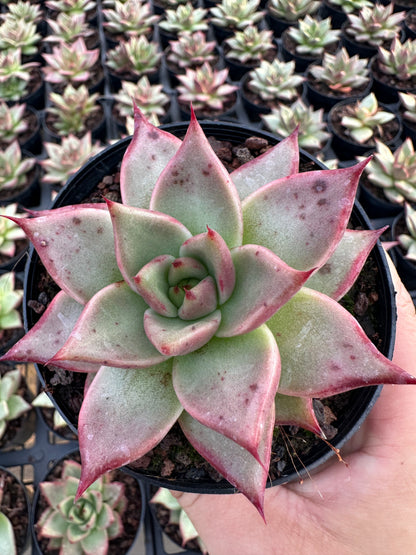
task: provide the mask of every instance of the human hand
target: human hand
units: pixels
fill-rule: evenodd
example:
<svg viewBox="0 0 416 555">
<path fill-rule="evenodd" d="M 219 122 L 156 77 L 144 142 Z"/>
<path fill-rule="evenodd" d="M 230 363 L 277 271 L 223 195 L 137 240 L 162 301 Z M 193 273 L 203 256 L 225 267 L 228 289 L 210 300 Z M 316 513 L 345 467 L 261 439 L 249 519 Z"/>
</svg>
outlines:
<svg viewBox="0 0 416 555">
<path fill-rule="evenodd" d="M 173 492 L 190 517 L 211 555 L 416 555 L 416 386 L 384 386 L 379 399 L 360 430 L 343 449 L 344 464 L 334 459 L 321 471 L 305 481 L 267 489 L 265 496 L 265 516 L 267 525 L 246 498 L 240 494 L 232 495 L 200 495 L 189 493 Z M 394 362 L 410 373 L 416 373 L 416 316 L 413 302 L 397 275 L 395 268 L 390 265 L 397 294 L 398 318 Z"/>
</svg>

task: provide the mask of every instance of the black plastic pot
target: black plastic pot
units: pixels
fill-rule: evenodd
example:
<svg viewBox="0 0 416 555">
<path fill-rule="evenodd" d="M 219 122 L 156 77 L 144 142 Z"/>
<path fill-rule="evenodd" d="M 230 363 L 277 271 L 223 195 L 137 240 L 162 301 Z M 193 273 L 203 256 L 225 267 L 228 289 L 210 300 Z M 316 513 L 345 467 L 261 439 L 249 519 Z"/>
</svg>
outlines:
<svg viewBox="0 0 416 555">
<path fill-rule="evenodd" d="M 394 254 L 394 258 L 397 270 L 406 288 L 410 290 L 416 290 L 416 263 L 405 257 L 405 253 L 399 245 L 393 248 Z M 396 216 L 391 227 L 391 240 L 396 241 L 399 234 L 401 233 L 400 228 L 405 228 L 405 219 L 404 212 L 402 212 Z"/>
<path fill-rule="evenodd" d="M 95 188 L 102 178 L 116 171 L 131 138 L 126 138 L 106 149 L 93 158 L 78 172 L 73 176 L 54 202 L 54 207 L 79 203 Z M 378 325 L 377 333 L 382 340 L 381 351 L 387 358 L 392 356 L 395 333 L 395 309 L 393 288 L 384 252 L 380 246 L 376 246 L 372 253 L 372 263 L 377 269 L 377 280 L 379 299 L 375 309 L 374 320 Z M 339 448 L 358 430 L 374 404 L 382 387 L 366 387 L 349 392 L 344 414 L 338 420 L 338 432 L 332 441 L 334 447 Z M 138 469 L 138 474 L 142 479 L 159 486 L 185 491 L 195 491 L 201 493 L 231 493 L 237 491 L 224 479 L 217 483 L 207 478 L 191 480 L 183 479 L 174 481 L 170 478 L 151 476 L 142 469 Z M 325 442 L 317 442 L 302 459 L 302 467 L 294 467 L 295 463 L 286 465 L 279 478 L 268 485 L 282 484 L 292 480 L 296 480 L 319 467 L 333 455 L 333 451 Z M 255 135 L 266 138 L 272 145 L 279 141 L 274 135 L 257 129 L 223 122 L 209 121 L 201 124 L 207 136 L 213 136 L 219 140 L 227 140 L 236 145 L 242 143 L 249 137 Z M 37 297 L 37 283 L 42 271 L 37 254 L 32 249 L 27 267 L 25 289 L 25 329 L 31 328 L 39 317 L 28 305 L 28 301 Z M 74 396 L 82 396 L 82 388 L 71 396 L 71 403 L 66 402 L 65 386 L 58 384 L 53 388 L 53 400 L 70 425 L 76 430 L 77 415 L 71 406 Z M 352 225 L 370 229 L 370 223 L 360 205 L 356 202 L 351 219 Z M 186 123 L 165 125 L 164 129 L 179 137 L 183 137 L 188 127 Z M 48 384 L 53 374 L 49 368 L 38 366 L 38 373 L 43 386 Z M 308 169 L 324 167 L 311 156 L 301 152 L 301 161 L 308 163 Z"/>
<path fill-rule="evenodd" d="M 393 218 L 403 211 L 403 206 L 400 204 L 390 202 L 387 198 L 380 198 L 380 196 L 376 195 L 366 183 L 366 181 L 362 179 L 360 183 L 358 194 L 359 200 L 369 217 L 373 219 L 389 218 Z"/>
<path fill-rule="evenodd" d="M 0 203 L 5 204 L 17 203 L 24 208 L 31 208 L 39 206 L 41 196 L 40 181 L 40 167 L 37 162 L 30 173 L 29 171 L 29 179 L 25 187 L 18 191 L 8 193 L 7 191 L 0 192 Z M 23 158 L 27 158 L 34 157 L 29 153 L 22 151 Z"/>
<path fill-rule="evenodd" d="M 331 19 L 331 27 L 335 29 L 340 29 L 346 20 L 347 22 L 347 13 L 338 6 L 331 4 L 330 0 L 323 0 L 320 7 L 319 12 L 320 17 L 323 19 L 330 17 Z"/>
<path fill-rule="evenodd" d="M 288 47 L 287 40 L 289 37 L 288 33 L 288 29 L 282 32 L 280 47 L 280 52 L 282 57 L 286 62 L 293 60 L 295 63 L 295 70 L 297 73 L 301 73 L 305 72 L 308 66 L 312 63 L 319 62 L 322 58 L 322 56 L 309 56 L 301 55 L 291 51 Z"/>
<path fill-rule="evenodd" d="M 0 466 L 0 475 L 4 483 L 4 489 L 2 494 L 1 511 L 9 518 L 14 530 L 17 555 L 23 555 L 26 551 L 29 545 L 30 535 L 30 507 L 28 493 L 23 483 L 9 470 L 3 466 Z M 16 532 L 19 528 L 19 533 L 17 536 Z"/>
<path fill-rule="evenodd" d="M 374 56 L 370 63 L 370 67 L 373 77 L 373 81 L 372 90 L 379 101 L 385 104 L 395 104 L 399 102 L 399 92 L 409 93 L 414 94 L 416 91 L 416 87 L 410 79 L 409 82 L 408 87 L 404 88 L 394 84 L 394 77 L 386 75 L 379 71 L 377 65 L 377 56 Z"/>
</svg>

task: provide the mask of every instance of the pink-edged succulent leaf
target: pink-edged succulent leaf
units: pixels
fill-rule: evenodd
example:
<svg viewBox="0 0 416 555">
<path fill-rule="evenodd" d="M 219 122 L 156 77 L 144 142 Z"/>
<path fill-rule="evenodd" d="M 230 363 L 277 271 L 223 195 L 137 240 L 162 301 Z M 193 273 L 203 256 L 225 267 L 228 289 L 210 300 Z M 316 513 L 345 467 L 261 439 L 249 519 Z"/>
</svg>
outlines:
<svg viewBox="0 0 416 555">
<path fill-rule="evenodd" d="M 170 286 L 175 286 L 184 279 L 195 279 L 199 280 L 203 279 L 208 275 L 207 270 L 202 263 L 194 258 L 188 257 L 178 257 L 172 264 L 169 270 L 168 281 Z"/>
<path fill-rule="evenodd" d="M 410 375 L 382 355 L 367 337 L 355 318 L 333 299 L 319 292 L 304 287 L 266 323 L 275 335 L 281 357 L 282 370 L 278 393 L 289 395 L 315 397 L 325 397 L 363 386 L 381 384 L 393 384 L 416 383 L 416 378 Z"/>
<path fill-rule="evenodd" d="M 302 173 L 277 180 L 261 188 L 243 201 L 244 234 L 243 243 L 261 244 L 274 252 L 289 265 L 299 270 L 307 270 L 321 266 L 329 257 L 342 237 L 350 216 L 360 175 L 369 159 L 350 167 L 331 171 L 321 170 Z"/>
<path fill-rule="evenodd" d="M 159 353 L 148 340 L 143 327 L 143 316 L 147 306 L 143 299 L 129 288 L 125 281 L 106 286 L 87 303 L 68 340 L 52 359 L 52 363 L 62 360 L 82 361 L 109 366 L 116 366 L 124 368 L 147 367 L 161 362 L 167 358 Z"/>
<path fill-rule="evenodd" d="M 120 171 L 120 187 L 122 200 L 125 205 L 142 208 L 149 208 L 151 195 L 156 182 L 162 171 L 181 145 L 181 140 L 170 134 L 152 125 L 144 116 L 138 108 L 134 105 L 134 134 L 123 158 Z"/>
<path fill-rule="evenodd" d="M 190 232 L 179 222 L 170 216 L 144 209 L 125 206 L 111 201 L 107 201 L 114 229 L 115 250 L 119 267 L 124 278 L 133 290 L 137 290 L 134 278 L 143 266 L 159 255 L 167 255 L 178 256 L 180 245 L 191 236 Z"/>
<path fill-rule="evenodd" d="M 201 424 L 184 411 L 179 418 L 179 422 L 184 433 L 188 440 L 201 455 L 228 481 L 246 496 L 264 518 L 263 506 L 264 502 L 264 493 L 268 475 L 274 424 L 274 405 L 273 405 L 262 433 L 262 437 L 259 447 L 259 452 L 261 463 L 246 450 L 235 442 L 221 434 Z"/>
<path fill-rule="evenodd" d="M 290 267 L 269 249 L 256 245 L 243 245 L 232 250 L 232 259 L 236 273 L 236 285 L 233 293 L 229 300 L 221 307 L 222 320 L 216 335 L 220 337 L 229 337 L 246 333 L 256 328 L 265 322 L 285 303 L 297 292 L 310 275 L 310 271 L 305 272 L 297 271 Z"/>
<path fill-rule="evenodd" d="M 147 309 L 144 315 L 144 328 L 149 340 L 160 353 L 167 356 L 177 356 L 187 354 L 205 345 L 213 336 L 218 328 L 221 318 L 221 312 L 217 310 L 206 316 L 195 321 L 183 320 L 179 318 L 167 318 L 159 315 L 151 309 Z"/>
<path fill-rule="evenodd" d="M 171 360 L 156 366 L 143 369 L 124 369 L 109 367 L 102 367 L 87 391 L 79 416 L 79 439 L 82 462 L 82 473 L 77 496 L 81 495 L 86 488 L 105 472 L 122 466 L 144 455 L 160 442 L 180 415 L 182 408 L 172 387 L 171 370 Z"/>
<path fill-rule="evenodd" d="M 153 192 L 150 204 L 150 208 L 170 215 L 180 221 L 191 231 L 193 236 L 204 232 L 207 226 L 217 231 L 222 237 L 230 248 L 241 244 L 242 236 L 242 218 L 240 201 L 237 190 L 231 181 L 228 173 L 215 154 L 194 115 L 193 114 L 187 133 L 181 146 L 169 163 L 157 182 Z"/>
<path fill-rule="evenodd" d="M 202 424 L 231 439 L 243 447 L 255 457 L 261 456 L 258 450 L 261 443 L 262 432 L 274 401 L 280 374 L 280 363 L 279 354 L 275 339 L 266 325 L 242 336 L 223 339 L 214 338 L 200 350 L 191 353 L 184 357 L 176 357 L 173 366 L 173 384 L 181 404 L 188 413 Z"/>
<path fill-rule="evenodd" d="M 231 179 L 235 185 L 242 200 L 259 189 L 261 187 L 277 179 L 285 177 L 299 172 L 298 128 L 296 130 L 276 145 L 261 155 L 246 163 L 235 170 L 230 174 Z"/>
<path fill-rule="evenodd" d="M 46 269 L 57 284 L 73 298 L 81 303 L 85 303 L 98 291 L 107 285 L 121 279 L 114 251 L 114 239 L 110 216 L 105 204 L 83 204 L 85 205 L 67 206 L 51 210 L 39 211 L 34 218 L 12 219 L 21 226 L 30 240 L 34 245 Z"/>
<path fill-rule="evenodd" d="M 185 289 L 185 295 L 181 306 L 178 312 L 178 316 L 183 320 L 193 320 L 204 317 L 213 312 L 214 312 L 217 307 L 217 290 L 215 282 L 211 276 L 207 276 L 196 285 L 189 290 Z"/>
<path fill-rule="evenodd" d="M 211 276 L 215 278 L 218 291 L 219 304 L 223 304 L 231 295 L 235 284 L 235 273 L 230 251 L 224 239 L 214 230 L 208 227 L 208 231 L 197 235 L 184 242 L 180 249 L 180 255 L 184 257 L 194 257 L 203 263 Z"/>
<path fill-rule="evenodd" d="M 1 359 L 12 360 L 19 362 L 25 362 L 29 361 L 41 364 L 46 364 L 63 345 L 68 338 L 84 307 L 64 292 L 60 291 L 51 302 L 37 323 L 28 331 L 26 335 L 11 348 Z M 61 366 L 66 369 L 78 371 L 95 372 L 99 369 L 99 366 L 86 363 L 77 364 L 75 367 L 71 363 Z"/>
<path fill-rule="evenodd" d="M 358 276 L 370 252 L 375 245 L 379 237 L 388 228 L 385 227 L 379 230 L 351 230 L 347 229 L 332 255 L 323 266 L 308 279 L 306 286 L 326 294 L 335 300 L 339 300 L 346 294 L 353 284 Z"/>
<path fill-rule="evenodd" d="M 284 395 L 277 393 L 275 399 L 275 426 L 286 425 L 297 426 L 310 431 L 321 437 L 325 437 L 320 427 L 313 408 L 313 398 L 307 398 Z"/>
<path fill-rule="evenodd" d="M 172 317 L 177 316 L 178 312 L 177 308 L 171 301 L 168 296 L 169 290 L 168 276 L 169 270 L 175 259 L 172 255 L 163 255 L 155 258 L 146 264 L 139 272 L 134 279 L 137 291 L 149 306 L 159 314 L 163 316 Z"/>
</svg>

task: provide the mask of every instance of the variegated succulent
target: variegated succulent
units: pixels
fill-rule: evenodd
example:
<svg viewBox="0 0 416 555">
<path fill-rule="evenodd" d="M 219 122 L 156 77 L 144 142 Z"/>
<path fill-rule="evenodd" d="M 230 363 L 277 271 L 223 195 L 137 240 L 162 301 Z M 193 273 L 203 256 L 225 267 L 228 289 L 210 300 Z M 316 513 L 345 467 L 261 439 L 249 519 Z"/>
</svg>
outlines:
<svg viewBox="0 0 416 555">
<path fill-rule="evenodd" d="M 382 72 L 392 77 L 393 79 L 403 81 L 409 81 L 411 86 L 416 86 L 416 39 L 413 40 L 409 39 L 402 44 L 398 38 L 395 38 L 388 50 L 379 46 L 376 60 L 379 68 Z"/>
<path fill-rule="evenodd" d="M 264 491 L 267 480 L 274 424 L 296 421 L 320 434 L 312 406 L 312 397 L 323 397 L 365 385 L 380 383 L 416 383 L 416 379 L 385 358 L 367 337 L 352 315 L 337 302 L 349 289 L 382 231 L 347 230 L 360 175 L 368 160 L 347 168 L 298 173 L 299 154 L 296 133 L 255 159 L 229 174 L 216 156 L 193 114 L 184 141 L 149 124 L 136 108 L 135 112 L 135 134 L 123 158 L 120 172 L 122 201 L 75 205 L 35 213 L 33 218 L 17 220 L 34 244 L 47 271 L 61 288 L 35 326 L 2 358 L 48 363 L 70 370 L 96 373 L 85 392 L 78 425 L 82 471 L 76 499 L 103 473 L 140 458 L 159 443 L 175 422 L 179 423 L 190 443 L 262 512 Z"/>
<path fill-rule="evenodd" d="M 109 34 L 124 35 L 127 37 L 144 35 L 148 36 L 153 30 L 153 26 L 159 21 L 159 16 L 152 13 L 151 4 L 140 0 L 129 0 L 123 1 L 119 0 L 115 0 L 113 7 L 102 11 L 105 18 L 103 25 Z"/>
<path fill-rule="evenodd" d="M 37 31 L 36 24 L 32 22 L 28 22 L 22 19 L 18 20 L 10 16 L 5 18 L 3 22 L 0 26 L 0 50 L 6 51 L 19 49 L 23 55 L 32 56 L 38 52 L 38 46 L 42 36 Z"/>
<path fill-rule="evenodd" d="M 42 18 L 42 11 L 40 5 L 29 1 L 18 0 L 12 3 L 8 3 L 8 11 L 5 17 L 13 18 L 17 21 L 24 21 L 28 23 L 38 23 Z"/>
<path fill-rule="evenodd" d="M 12 221 L 6 217 L 0 219 L 0 253 L 8 257 L 14 257 L 16 252 L 16 241 L 25 238 L 25 234 L 21 231 L 24 231 Z M 12 203 L 4 206 L 0 206 L 0 216 L 6 216 L 15 217 L 18 215 L 17 211 L 18 207 L 17 203 Z M 25 215 L 20 213 L 19 217 L 25 217 Z"/>
<path fill-rule="evenodd" d="M 182 69 L 200 67 L 204 62 L 213 63 L 218 57 L 215 52 L 216 41 L 207 41 L 206 36 L 202 31 L 196 31 L 192 33 L 188 32 L 181 33 L 175 41 L 170 41 L 167 56 L 167 61 Z"/>
<path fill-rule="evenodd" d="M 165 17 L 159 23 L 159 27 L 170 34 L 177 35 L 184 32 L 207 31 L 208 29 L 208 25 L 206 16 L 208 12 L 203 8 L 195 8 L 190 1 L 188 3 L 178 5 L 176 9 L 167 9 L 165 12 Z"/>
<path fill-rule="evenodd" d="M 349 56 L 346 48 L 342 48 L 334 54 L 324 53 L 322 63 L 322 65 L 316 64 L 309 65 L 308 71 L 317 81 L 325 84 L 329 90 L 337 94 L 346 95 L 368 83 L 370 78 L 369 76 L 368 59 L 361 58 L 357 55 Z"/>
<path fill-rule="evenodd" d="M 115 72 L 121 75 L 131 73 L 140 77 L 152 73 L 160 67 L 162 55 L 156 42 L 149 40 L 143 35 L 136 37 L 132 37 L 127 41 L 122 41 L 114 48 L 107 52 L 107 56 L 106 65 Z"/>
<path fill-rule="evenodd" d="M 289 136 L 297 128 L 299 128 L 299 146 L 311 152 L 315 152 L 321 149 L 331 136 L 327 130 L 326 122 L 323 120 L 324 113 L 323 109 L 314 110 L 313 106 L 308 106 L 299 98 L 289 106 L 283 104 L 272 109 L 270 114 L 267 114 L 261 117 L 269 130 L 283 138 Z"/>
<path fill-rule="evenodd" d="M 39 66 L 39 62 L 22 62 L 21 49 L 9 50 L 11 51 L 0 52 L 0 96 L 3 100 L 18 101 L 29 93 L 29 86 L 31 79 L 33 70 Z"/>
<path fill-rule="evenodd" d="M 39 538 L 49 538 L 48 550 L 59 550 L 60 554 L 88 555 L 93 553 L 105 555 L 108 551 L 109 541 L 120 536 L 124 530 L 121 518 L 127 505 L 123 483 L 112 481 L 109 475 L 102 476 L 89 487 L 80 498 L 75 499 L 81 473 L 81 465 L 75 461 L 70 459 L 64 461 L 61 477 L 54 481 L 44 481 L 39 485 L 42 496 L 47 501 L 48 505 L 36 523 L 36 527 Z"/>
<path fill-rule="evenodd" d="M 163 90 L 163 85 L 159 84 L 151 84 L 147 76 L 145 75 L 136 83 L 123 81 L 122 86 L 118 93 L 113 95 L 119 115 L 123 118 L 133 116 L 132 98 L 137 105 L 140 105 L 143 113 L 147 118 L 153 115 L 160 116 L 164 116 L 166 112 L 166 107 L 169 102 L 169 96 Z"/>
<path fill-rule="evenodd" d="M 255 25 L 260 22 L 264 14 L 264 12 L 259 9 L 260 0 L 223 0 L 210 9 L 211 21 L 216 26 L 225 28 L 232 31 L 237 30 L 242 30 L 250 25 Z"/>
<path fill-rule="evenodd" d="M 74 13 L 76 14 L 59 13 L 56 19 L 47 19 L 48 26 L 50 27 L 51 33 L 46 36 L 43 40 L 48 43 L 72 43 L 81 37 L 85 39 L 93 35 L 94 31 L 88 24 L 85 13 Z"/>
<path fill-rule="evenodd" d="M 87 120 L 100 109 L 97 100 L 100 94 L 96 93 L 90 94 L 86 86 L 82 84 L 78 89 L 69 83 L 65 88 L 62 94 L 51 92 L 49 96 L 52 105 L 47 108 L 46 112 L 54 117 L 53 126 L 54 131 L 59 135 L 66 136 L 70 134 L 81 135 L 87 131 Z"/>
<path fill-rule="evenodd" d="M 198 544 L 200 551 L 205 555 L 208 553 L 205 546 L 193 524 L 186 512 L 181 506 L 177 500 L 169 490 L 165 488 L 159 488 L 150 501 L 152 503 L 161 505 L 169 511 L 169 524 L 176 524 L 179 528 L 182 539 L 182 547 L 185 547 L 187 542 L 195 539 Z"/>
<path fill-rule="evenodd" d="M 373 158 L 366 168 L 367 177 L 370 182 L 378 187 L 381 187 L 386 198 L 392 202 L 402 204 L 406 201 L 416 203 L 416 155 L 411 138 L 407 138 L 397 149 L 393 151 L 380 140 L 376 140 L 376 151 Z"/>
<path fill-rule="evenodd" d="M 406 252 L 405 258 L 414 262 L 416 262 L 416 210 L 409 203 L 405 203 L 405 220 L 408 233 L 400 234 L 397 238 L 401 246 Z"/>
<path fill-rule="evenodd" d="M 90 130 L 83 137 L 79 138 L 72 134 L 62 138 L 61 144 L 51 143 L 47 142 L 44 144 L 47 155 L 48 156 L 40 161 L 45 173 L 41 180 L 45 183 L 49 183 L 57 185 L 64 185 L 70 176 L 73 174 L 93 156 L 98 153 L 101 149 L 98 143 L 93 144 Z"/>
<path fill-rule="evenodd" d="M 295 73 L 295 61 L 283 62 L 276 58 L 271 62 L 262 60 L 259 67 L 250 71 L 247 84 L 248 88 L 260 97 L 262 101 L 266 102 L 271 101 L 294 101 L 298 95 L 297 88 L 301 86 L 304 80 L 303 76 Z"/>
<path fill-rule="evenodd" d="M 45 4 L 50 10 L 61 13 L 76 14 L 85 13 L 96 9 L 96 2 L 93 0 L 46 0 Z"/>
<path fill-rule="evenodd" d="M 273 43 L 273 35 L 272 31 L 265 29 L 260 30 L 255 26 L 250 25 L 240 31 L 236 31 L 231 37 L 225 40 L 225 44 L 226 48 L 225 53 L 226 57 L 237 61 L 242 64 L 252 64 L 259 65 L 261 61 L 267 54 L 276 49 Z"/>
<path fill-rule="evenodd" d="M 353 38 L 356 42 L 365 43 L 377 47 L 388 41 L 392 41 L 399 33 L 400 29 L 400 25 L 405 16 L 405 12 L 393 12 L 394 4 L 392 3 L 385 5 L 381 3 L 372 3 L 370 7 L 365 6 L 356 14 L 348 14 L 348 24 L 345 29 L 346 33 Z"/>
<path fill-rule="evenodd" d="M 399 100 L 401 108 L 401 114 L 403 119 L 408 121 L 413 124 L 416 124 L 416 96 L 415 94 L 399 92 Z"/>
<path fill-rule="evenodd" d="M 336 6 L 342 10 L 345 14 L 356 12 L 360 10 L 365 7 L 369 7 L 369 8 L 373 7 L 373 3 L 369 0 L 329 0 L 330 5 Z"/>
<path fill-rule="evenodd" d="M 19 369 L 15 368 L 6 372 L 0 379 L 0 438 L 2 438 L 6 431 L 10 421 L 18 418 L 23 414 L 31 409 L 31 405 L 27 402 L 19 392 L 22 380 L 22 375 Z M 9 300 L 4 290 L 3 282 L 6 280 L 10 281 L 11 274 L 4 274 L 0 278 L 0 296 L 2 303 Z M 11 327 L 22 327 L 21 319 L 16 317 L 10 320 L 15 324 L 20 324 Z M 20 291 L 19 303 L 20 302 L 24 291 Z M 1 314 L 0 320 L 3 321 L 3 314 Z M 0 329 L 8 329 L 3 327 L 0 324 Z"/>
<path fill-rule="evenodd" d="M 20 187 L 26 183 L 28 178 L 28 173 L 32 170 L 36 163 L 36 159 L 34 157 L 30 158 L 24 158 L 19 144 L 17 140 L 15 140 L 4 149 L 0 149 L 0 189 L 12 189 Z"/>
<path fill-rule="evenodd" d="M 26 108 L 26 104 L 17 104 L 10 106 L 3 100 L 0 100 L 0 143 L 9 143 L 17 139 L 19 135 L 27 130 L 28 126 L 27 122 L 24 119 L 24 115 Z"/>
<path fill-rule="evenodd" d="M 391 121 L 396 117 L 393 112 L 384 110 L 379 106 L 377 99 L 374 93 L 370 93 L 369 95 L 353 104 L 351 114 L 342 116 L 341 124 L 353 140 L 360 144 L 366 142 L 373 137 L 376 130 L 382 136 L 382 126 Z"/>
<path fill-rule="evenodd" d="M 286 31 L 290 37 L 296 44 L 296 52 L 301 55 L 315 57 L 321 57 L 327 47 L 339 41 L 340 35 L 340 30 L 332 28 L 330 18 L 321 19 L 307 15 L 303 19 L 299 20 L 297 27 L 291 27 Z"/>
<path fill-rule="evenodd" d="M 99 48 L 88 49 L 83 38 L 81 36 L 71 44 L 61 43 L 52 47 L 52 53 L 43 53 L 46 64 L 42 69 L 44 73 L 45 80 L 56 85 L 65 85 L 70 83 L 76 86 L 86 82 L 91 79 L 92 74 L 91 72 L 99 57 Z"/>
<path fill-rule="evenodd" d="M 269 0 L 267 4 L 267 8 L 270 14 L 279 19 L 292 22 L 296 22 L 307 15 L 311 15 L 315 14 L 320 6 L 320 2 L 315 0 Z"/>
<path fill-rule="evenodd" d="M 185 75 L 177 75 L 181 84 L 177 87 L 179 103 L 180 102 L 186 105 L 192 104 L 195 111 L 207 110 L 222 111 L 224 108 L 224 103 L 234 95 L 238 88 L 238 86 L 227 83 L 228 73 L 228 69 L 217 70 L 212 68 L 210 64 L 206 62 L 203 65 L 195 69 L 187 68 Z"/>
<path fill-rule="evenodd" d="M 23 327 L 22 319 L 18 308 L 21 304 L 23 297 L 23 290 L 16 287 L 16 281 L 14 272 L 7 272 L 0 276 L 0 331 L 14 329 Z M 15 394 L 20 384 L 20 378 L 16 375 L 21 373 L 18 371 L 13 374 L 12 384 L 7 380 L 7 386 L 0 387 L 0 399 L 9 405 L 9 400 L 11 396 Z M 3 406 L 1 412 L 6 421 L 12 418 L 7 417 L 8 413 L 13 414 L 12 419 L 17 417 L 16 412 L 21 414 L 23 406 L 27 411 L 27 403 L 23 403 L 12 397 L 8 409 Z M 1 423 L 0 428 L 0 437 L 3 435 L 5 426 Z M 17 412 L 12 409 L 16 408 Z"/>
</svg>

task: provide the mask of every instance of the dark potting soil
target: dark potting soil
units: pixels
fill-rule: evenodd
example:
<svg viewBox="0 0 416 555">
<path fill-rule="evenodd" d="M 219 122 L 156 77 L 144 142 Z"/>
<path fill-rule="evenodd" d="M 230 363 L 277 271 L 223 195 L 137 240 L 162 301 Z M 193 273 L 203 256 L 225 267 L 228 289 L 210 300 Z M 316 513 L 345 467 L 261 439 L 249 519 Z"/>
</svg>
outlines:
<svg viewBox="0 0 416 555">
<path fill-rule="evenodd" d="M 182 546 L 182 535 L 178 524 L 172 523 L 170 521 L 170 510 L 158 503 L 154 504 L 154 509 L 155 515 L 164 533 L 175 543 L 179 546 Z M 201 553 L 198 543 L 196 539 L 192 539 L 187 542 L 183 546 L 184 549 Z"/>
<path fill-rule="evenodd" d="M 115 470 L 110 473 L 111 481 L 122 482 L 124 485 L 124 494 L 127 499 L 127 506 L 122 516 L 122 520 L 124 532 L 121 536 L 110 541 L 107 555 L 124 555 L 129 550 L 135 539 L 141 520 L 142 502 L 140 486 L 135 478 L 123 471 Z M 80 462 L 79 452 L 63 458 L 51 471 L 47 476 L 44 481 L 51 481 L 60 479 L 64 460 L 69 459 Z M 39 519 L 42 513 L 48 506 L 46 500 L 40 495 L 39 500 L 35 508 L 34 521 L 36 530 L 36 523 Z M 47 553 L 51 555 L 58 555 L 59 550 L 47 550 L 49 540 L 45 538 L 38 539 L 42 553 Z"/>
<path fill-rule="evenodd" d="M 227 484 L 223 477 L 188 443 L 179 425 L 175 424 L 166 436 L 155 448 L 138 460 L 128 466 L 148 476 L 161 477 L 167 480 L 178 480 Z M 379 306 L 377 289 L 378 271 L 376 263 L 370 256 L 354 286 L 341 302 L 355 317 L 365 330 L 368 336 L 379 349 L 383 348 L 380 325 L 382 308 Z M 275 428 L 269 476 L 271 482 L 292 468 L 301 470 L 303 466 L 302 462 L 315 447 L 321 445 L 323 441 L 310 432 L 294 426 L 285 426 Z M 42 369 L 48 389 L 59 401 L 65 407 L 71 411 L 76 421 L 83 398 L 85 374 L 69 372 L 50 366 Z M 230 142 L 209 138 L 212 147 L 229 172 L 272 147 L 265 138 L 251 137 L 242 144 L 234 147 Z M 328 440 L 332 440 L 338 432 L 338 418 L 348 411 L 354 391 L 314 401 L 317 418 Z M 41 314 L 59 289 L 46 272 L 39 261 L 38 297 L 28 301 L 30 307 Z M 106 176 L 92 193 L 84 202 L 89 203 L 102 202 L 104 196 L 116 202 L 121 200 L 119 188 L 120 175 L 117 170 L 114 174 Z M 314 161 L 302 161 L 301 171 L 309 171 L 318 168 Z"/>
<path fill-rule="evenodd" d="M 12 524 L 15 538 L 16 547 L 18 555 L 21 555 L 26 542 L 29 522 L 29 510 L 26 495 L 22 485 L 13 475 L 0 469 L 0 511 L 6 515 Z"/>
<path fill-rule="evenodd" d="M 307 79 L 313 89 L 326 96 L 337 98 L 344 98 L 350 96 L 352 97 L 361 95 L 368 87 L 368 82 L 360 86 L 353 89 L 347 93 L 343 91 L 331 89 L 325 82 L 320 81 L 313 77 L 311 73 L 308 72 Z"/>
</svg>

